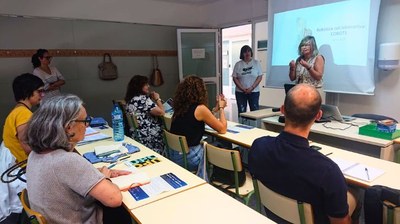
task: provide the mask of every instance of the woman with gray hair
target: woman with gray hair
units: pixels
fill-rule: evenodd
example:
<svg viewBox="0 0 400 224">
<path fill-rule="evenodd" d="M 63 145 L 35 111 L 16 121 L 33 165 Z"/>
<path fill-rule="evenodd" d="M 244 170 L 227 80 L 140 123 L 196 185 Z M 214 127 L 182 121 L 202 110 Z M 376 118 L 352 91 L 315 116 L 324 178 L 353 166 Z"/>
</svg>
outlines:
<svg viewBox="0 0 400 224">
<path fill-rule="evenodd" d="M 122 196 L 118 187 L 109 180 L 109 178 L 127 174 L 127 171 L 110 170 L 105 167 L 97 169 L 80 155 L 74 152 L 75 145 L 84 138 L 85 131 L 90 122 L 81 99 L 74 95 L 60 95 L 48 98 L 33 115 L 28 125 L 27 139 L 32 151 L 28 157 L 27 172 L 27 187 L 31 208 L 43 214 L 48 223 L 131 223 L 129 215 L 121 206 Z"/>
<path fill-rule="evenodd" d="M 324 66 L 325 60 L 323 56 L 319 54 L 319 53 L 315 39 L 313 36 L 305 36 L 301 41 L 298 47 L 298 52 L 299 56 L 296 61 L 292 60 L 289 64 L 290 69 L 289 72 L 289 77 L 291 81 L 296 80 L 296 84 L 302 83 L 306 83 L 312 85 L 316 88 L 321 88 L 323 84 L 322 80 L 324 72 Z"/>
</svg>

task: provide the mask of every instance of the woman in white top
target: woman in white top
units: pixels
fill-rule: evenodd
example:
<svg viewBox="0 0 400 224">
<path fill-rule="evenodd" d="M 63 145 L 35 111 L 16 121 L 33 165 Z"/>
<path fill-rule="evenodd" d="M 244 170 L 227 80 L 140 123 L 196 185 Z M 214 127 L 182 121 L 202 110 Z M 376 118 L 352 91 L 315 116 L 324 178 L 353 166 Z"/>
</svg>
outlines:
<svg viewBox="0 0 400 224">
<path fill-rule="evenodd" d="M 45 91 L 45 95 L 43 100 L 49 97 L 60 94 L 60 87 L 65 84 L 65 80 L 61 73 L 60 73 L 56 67 L 49 66 L 52 58 L 49 53 L 46 49 L 38 49 L 36 53 L 32 57 L 31 61 L 34 67 L 33 74 L 41 78 L 45 85 L 44 87 Z"/>
<path fill-rule="evenodd" d="M 251 111 L 258 110 L 259 108 L 259 95 L 260 95 L 258 86 L 261 81 L 262 77 L 262 71 L 260 63 L 256 60 L 252 58 L 253 54 L 252 49 L 248 45 L 244 45 L 241 49 L 240 54 L 240 61 L 235 64 L 232 76 L 234 82 L 236 86 L 235 94 L 238 108 L 238 114 L 246 111 L 248 102 Z"/>
</svg>

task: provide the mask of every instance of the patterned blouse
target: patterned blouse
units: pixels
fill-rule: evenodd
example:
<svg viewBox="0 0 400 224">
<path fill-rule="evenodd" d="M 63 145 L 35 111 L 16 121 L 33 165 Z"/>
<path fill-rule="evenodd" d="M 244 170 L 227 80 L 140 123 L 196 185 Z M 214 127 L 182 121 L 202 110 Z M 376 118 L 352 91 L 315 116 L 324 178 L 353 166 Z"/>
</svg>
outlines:
<svg viewBox="0 0 400 224">
<path fill-rule="evenodd" d="M 158 117 L 151 115 L 150 111 L 157 106 L 148 96 L 144 95 L 140 95 L 138 96 L 134 96 L 128 104 L 127 103 L 126 109 L 128 113 L 135 114 L 137 117 L 138 124 L 139 126 L 136 138 L 141 143 L 158 153 L 163 154 L 164 150 L 163 131 L 163 127 L 162 120 Z"/>
<path fill-rule="evenodd" d="M 308 70 L 298 62 L 300 60 L 297 60 L 296 67 L 296 83 L 306 83 L 312 85 L 316 88 L 321 88 L 323 84 L 322 78 L 320 81 L 316 80 L 310 75 Z M 315 56 L 310 58 L 307 62 L 311 67 L 314 67 L 315 61 L 318 55 Z"/>
</svg>

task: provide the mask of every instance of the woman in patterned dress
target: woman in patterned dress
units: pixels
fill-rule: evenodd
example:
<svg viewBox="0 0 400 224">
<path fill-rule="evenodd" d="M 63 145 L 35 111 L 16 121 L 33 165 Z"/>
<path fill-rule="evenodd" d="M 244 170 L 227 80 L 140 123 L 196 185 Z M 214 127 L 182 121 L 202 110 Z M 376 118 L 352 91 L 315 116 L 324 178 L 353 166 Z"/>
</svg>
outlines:
<svg viewBox="0 0 400 224">
<path fill-rule="evenodd" d="M 299 56 L 296 61 L 292 60 L 289 64 L 290 69 L 289 72 L 289 77 L 291 81 L 296 81 L 296 84 L 302 83 L 306 83 L 312 85 L 318 89 L 322 87 L 323 83 L 324 66 L 325 60 L 323 56 L 319 53 L 314 36 L 307 36 L 303 38 L 298 47 L 298 52 Z"/>
<path fill-rule="evenodd" d="M 149 87 L 148 78 L 144 76 L 139 75 L 135 75 L 130 81 L 128 85 L 125 100 L 127 102 L 126 109 L 127 112 L 136 115 L 139 127 L 136 138 L 144 145 L 162 155 L 164 151 L 163 132 L 162 119 L 161 119 L 164 114 L 164 109 L 161 98 L 158 93 L 154 92 L 150 92 Z"/>
</svg>

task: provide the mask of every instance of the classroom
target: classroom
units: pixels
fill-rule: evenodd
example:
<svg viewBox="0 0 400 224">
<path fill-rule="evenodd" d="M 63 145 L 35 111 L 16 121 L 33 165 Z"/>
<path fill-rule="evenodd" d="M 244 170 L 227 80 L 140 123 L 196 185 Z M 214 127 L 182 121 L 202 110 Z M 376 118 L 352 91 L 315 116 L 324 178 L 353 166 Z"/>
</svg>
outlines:
<svg viewBox="0 0 400 224">
<path fill-rule="evenodd" d="M 215 29 L 221 33 L 223 29 L 250 24 L 252 33 L 250 46 L 257 52 L 257 40 L 268 40 L 269 17 L 269 0 L 145 0 L 110 2 L 106 1 L 74 1 L 57 2 L 46 0 L 38 2 L 30 1 L 22 2 L 6 0 L 0 3 L 0 29 L 4 31 L 0 37 L 0 86 L 2 93 L 0 104 L 0 128 L 2 132 L 6 117 L 15 105 L 12 87 L 12 83 L 15 77 L 26 72 L 32 73 L 31 55 L 38 49 L 43 48 L 54 52 L 51 64 L 59 69 L 67 83 L 61 88 L 62 92 L 75 94 L 82 99 L 88 115 L 105 118 L 111 124 L 112 100 L 123 99 L 130 79 L 135 75 L 149 76 L 153 72 L 155 59 L 162 73 L 164 83 L 160 86 L 151 88 L 158 93 L 163 101 L 173 97 L 175 89 L 181 80 L 178 54 L 177 29 Z M 377 66 L 380 43 L 400 43 L 400 31 L 396 27 L 399 20 L 400 0 L 380 0 L 374 57 L 374 80 L 375 88 L 372 94 L 325 93 L 324 102 L 338 106 L 342 114 L 349 115 L 360 113 L 381 114 L 400 121 L 400 105 L 395 104 L 400 87 L 400 68 L 385 71 Z M 260 97 L 259 104 L 264 107 L 280 107 L 284 101 L 285 93 L 282 88 L 268 88 L 265 82 L 268 69 L 265 53 L 269 50 L 262 50 L 255 53 L 255 59 L 261 60 L 263 69 L 263 78 L 260 84 Z M 98 66 L 103 60 L 103 52 L 114 52 L 116 56 L 111 56 L 118 69 L 118 79 L 108 81 L 99 79 Z M 384 151 L 385 146 L 378 145 L 382 151 L 373 156 L 393 160 L 393 151 Z M 222 77 L 222 59 L 225 53 L 219 48 L 220 74 L 218 84 L 222 87 L 222 79 L 232 79 L 232 75 Z M 237 139 L 228 136 L 225 140 L 238 144 Z M 255 24 L 262 24 L 268 26 L 257 29 Z M 286 0 L 291 4 L 297 4 L 295 0 Z M 334 0 L 321 0 L 321 2 L 331 2 Z M 246 142 L 243 147 L 252 145 Z M 389 150 L 398 150 L 395 146 Z M 372 163 L 366 158 L 367 164 Z M 318 143 L 329 144 L 323 141 Z M 234 122 L 239 122 L 235 117 Z"/>
</svg>

